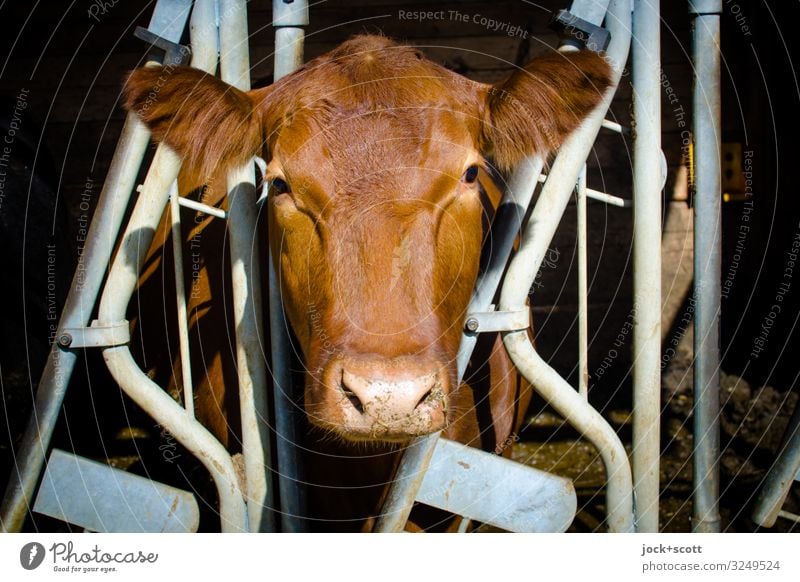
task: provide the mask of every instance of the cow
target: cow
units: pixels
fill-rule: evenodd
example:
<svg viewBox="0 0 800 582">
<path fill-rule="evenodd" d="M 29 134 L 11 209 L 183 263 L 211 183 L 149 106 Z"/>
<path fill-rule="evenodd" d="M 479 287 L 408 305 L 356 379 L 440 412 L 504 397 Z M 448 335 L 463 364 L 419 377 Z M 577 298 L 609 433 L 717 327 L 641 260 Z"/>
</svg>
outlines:
<svg viewBox="0 0 800 582">
<path fill-rule="evenodd" d="M 312 499 L 309 507 L 321 529 L 370 529 L 403 444 L 414 437 L 440 431 L 446 437 L 491 451 L 502 447 L 522 420 L 532 390 L 515 372 L 497 334 L 482 336 L 462 383 L 457 382 L 455 361 L 491 215 L 499 200 L 486 179 L 491 171 L 508 172 L 527 155 L 552 153 L 596 106 L 611 83 L 610 66 L 594 52 L 552 53 L 534 60 L 494 86 L 472 81 L 428 60 L 420 51 L 375 34 L 352 38 L 271 86 L 244 92 L 198 70 L 185 67 L 136 69 L 124 85 L 124 107 L 137 113 L 158 140 L 175 150 L 184 161 L 179 188 L 213 205 L 225 206 L 225 174 L 257 156 L 268 162 L 262 180 L 270 187 L 265 210 L 270 252 L 277 268 L 284 305 L 301 364 L 304 388 L 302 403 L 310 430 L 304 437 Z M 224 226 L 208 217 L 198 217 L 185 242 L 201 241 L 206 250 L 200 268 L 186 260 L 193 341 L 201 356 L 195 360 L 197 417 L 232 450 L 237 446 L 236 384 L 230 318 L 221 298 L 230 296 L 225 265 Z M 156 272 L 170 273 L 163 249 L 169 237 L 166 218 L 154 241 L 140 288 L 162 290 Z M 166 381 L 180 374 L 174 358 L 164 365 Z"/>
</svg>

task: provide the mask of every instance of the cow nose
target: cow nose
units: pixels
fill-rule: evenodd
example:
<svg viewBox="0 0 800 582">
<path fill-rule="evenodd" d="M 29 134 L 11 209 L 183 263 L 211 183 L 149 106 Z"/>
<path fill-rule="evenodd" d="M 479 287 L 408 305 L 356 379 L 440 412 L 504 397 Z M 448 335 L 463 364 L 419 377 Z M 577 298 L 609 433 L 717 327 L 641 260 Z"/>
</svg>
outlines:
<svg viewBox="0 0 800 582">
<path fill-rule="evenodd" d="M 344 434 L 358 438 L 400 440 L 437 431 L 444 428 L 447 408 L 447 379 L 438 365 L 421 367 L 410 365 L 390 365 L 352 361 L 341 366 L 335 388 L 339 393 L 338 406 L 343 422 L 342 427 Z"/>
<path fill-rule="evenodd" d="M 437 379 L 437 374 L 431 373 L 408 379 L 379 379 L 364 377 L 343 369 L 342 378 L 342 390 L 352 404 L 360 413 L 380 417 L 389 414 L 394 417 L 401 417 L 405 415 L 411 415 L 418 407 L 435 398 L 434 391 Z"/>
</svg>

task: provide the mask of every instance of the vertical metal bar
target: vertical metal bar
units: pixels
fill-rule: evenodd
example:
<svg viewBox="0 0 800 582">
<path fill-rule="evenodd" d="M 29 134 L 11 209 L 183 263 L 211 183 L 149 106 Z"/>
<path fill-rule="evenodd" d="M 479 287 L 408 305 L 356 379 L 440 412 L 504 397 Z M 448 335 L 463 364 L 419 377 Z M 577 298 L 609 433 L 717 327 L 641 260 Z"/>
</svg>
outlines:
<svg viewBox="0 0 800 582">
<path fill-rule="evenodd" d="M 275 417 L 278 482 L 281 510 L 281 525 L 284 532 L 301 532 L 306 528 L 302 518 L 305 514 L 305 490 L 302 483 L 301 455 L 298 443 L 298 417 L 302 412 L 295 401 L 291 375 L 288 365 L 292 354 L 285 315 L 283 311 L 279 280 L 276 267 L 269 252 L 269 319 Z M 274 78 L 275 82 L 299 68 L 303 63 L 304 31 L 303 27 L 308 25 L 308 4 L 306 0 L 274 0 L 273 5 L 273 24 L 275 28 L 275 55 Z"/>
<path fill-rule="evenodd" d="M 519 370 L 533 385 L 569 422 L 597 446 L 605 464 L 607 475 L 607 523 L 610 530 L 629 532 L 634 530 L 632 478 L 626 452 L 615 432 L 593 408 L 537 354 L 526 332 L 507 332 L 502 335 L 509 355 Z M 504 310 L 515 310 L 526 304 L 528 293 L 569 199 L 579 172 L 586 159 L 613 95 L 610 89 L 603 101 L 562 147 L 522 235 L 519 249 L 510 265 L 503 284 L 499 309 Z M 614 70 L 614 86 L 618 83 L 630 46 L 631 5 L 629 0 L 612 0 L 606 22 L 611 35 L 611 41 L 606 55 Z"/>
<path fill-rule="evenodd" d="M 138 367 L 126 344 L 103 349 L 103 356 L 113 377 L 128 395 L 201 461 L 214 479 L 219 497 L 221 526 L 223 531 L 248 531 L 248 517 L 245 503 L 231 457 L 217 439 L 158 386 Z M 170 186 L 177 178 L 181 162 L 175 153 L 162 144 L 157 150 L 110 271 L 100 302 L 98 318 L 101 322 L 117 322 L 125 318 L 127 306 L 138 282 L 139 274 L 157 227 L 167 203 Z M 192 15 L 192 39 L 193 47 L 192 66 L 210 72 L 216 68 L 217 60 L 214 8 L 214 0 L 197 0 Z M 213 43 L 212 48 L 203 43 Z"/>
<path fill-rule="evenodd" d="M 237 356 L 242 433 L 242 442 L 246 479 L 246 493 L 250 531 L 275 531 L 273 490 L 267 485 L 266 472 L 272 465 L 269 444 L 266 369 L 263 348 L 263 316 L 259 251 L 257 231 L 257 199 L 253 166 L 252 162 L 228 174 L 228 228 L 230 239 L 234 319 L 236 327 Z M 247 18 L 247 8 L 245 0 L 220 0 L 220 67 L 222 79 L 243 91 L 250 90 L 249 41 Z"/>
<path fill-rule="evenodd" d="M 134 186 L 149 140 L 149 133 L 133 112 L 127 118 L 118 142 L 86 239 L 86 245 L 80 257 L 59 323 L 59 329 L 81 327 L 89 325 L 97 298 Z M 60 409 L 78 356 L 78 350 L 64 349 L 54 342 L 38 385 L 35 405 L 16 456 L 16 474 L 9 480 L 0 510 L 0 531 L 19 531 L 22 527 L 42 470 L 46 454 Z"/>
<path fill-rule="evenodd" d="M 183 265 L 183 242 L 181 228 L 179 197 L 177 181 L 172 184 L 170 191 L 170 204 L 171 232 L 174 262 L 174 268 L 180 357 L 181 363 L 181 379 L 184 397 L 184 407 L 190 415 L 194 417 L 193 383 L 191 369 L 191 359 L 189 345 L 189 331 Z"/>
<path fill-rule="evenodd" d="M 695 70 L 693 108 L 695 178 L 694 217 L 694 303 L 695 311 L 694 348 L 694 479 L 693 528 L 699 532 L 718 532 L 720 528 L 719 501 L 719 467 L 720 445 L 719 418 L 719 325 L 721 290 L 721 124 L 720 97 L 720 26 L 721 0 L 691 0 L 688 9 L 693 18 L 693 57 Z"/>
<path fill-rule="evenodd" d="M 637 526 L 638 532 L 657 532 L 659 515 L 661 326 L 661 192 L 663 186 L 661 159 L 660 13 L 659 0 L 634 0 L 632 53 L 633 77 L 634 154 L 633 297 L 633 470 Z"/>
<path fill-rule="evenodd" d="M 578 304 L 579 310 L 578 315 L 579 347 L 578 352 L 579 362 L 578 393 L 588 401 L 588 309 L 587 242 L 588 231 L 587 216 L 586 167 L 585 163 L 578 177 L 576 193 L 578 263 Z"/>
</svg>

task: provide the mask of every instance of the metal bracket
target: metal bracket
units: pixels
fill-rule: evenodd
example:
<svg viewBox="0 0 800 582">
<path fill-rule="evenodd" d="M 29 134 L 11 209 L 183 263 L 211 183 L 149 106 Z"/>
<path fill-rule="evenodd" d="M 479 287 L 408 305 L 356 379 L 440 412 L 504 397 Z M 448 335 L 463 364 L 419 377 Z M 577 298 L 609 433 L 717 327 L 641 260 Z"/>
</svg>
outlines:
<svg viewBox="0 0 800 582">
<path fill-rule="evenodd" d="M 134 32 L 134 36 L 148 43 L 151 49 L 157 49 L 163 52 L 163 58 L 158 58 L 152 55 L 150 60 L 157 60 L 161 61 L 163 65 L 182 65 L 188 63 L 190 59 L 191 51 L 189 47 L 169 40 L 155 34 L 146 28 L 138 26 Z"/>
<path fill-rule="evenodd" d="M 559 31 L 564 38 L 562 43 L 572 45 L 578 48 L 584 47 L 595 52 L 600 52 L 605 50 L 610 42 L 610 34 L 608 30 L 581 18 L 567 10 L 562 9 L 558 11 L 551 25 L 551 27 Z"/>
<path fill-rule="evenodd" d="M 68 328 L 61 329 L 57 339 L 59 345 L 63 347 L 76 348 L 109 347 L 126 344 L 130 342 L 130 326 L 128 321 L 124 320 L 110 324 L 102 324 L 96 320 L 93 320 L 90 327 Z"/>
<path fill-rule="evenodd" d="M 147 28 L 137 26 L 134 36 L 148 43 L 152 49 L 160 49 L 156 52 L 163 51 L 163 55 L 149 55 L 150 60 L 161 61 L 163 65 L 179 65 L 187 63 L 190 57 L 190 47 L 178 44 L 184 31 L 192 6 L 192 0 L 158 0 Z"/>
<path fill-rule="evenodd" d="M 468 333 L 478 333 L 504 331 L 518 331 L 527 329 L 531 326 L 530 311 L 527 307 L 525 309 L 514 311 L 491 311 L 470 313 L 465 323 L 465 328 Z"/>
</svg>

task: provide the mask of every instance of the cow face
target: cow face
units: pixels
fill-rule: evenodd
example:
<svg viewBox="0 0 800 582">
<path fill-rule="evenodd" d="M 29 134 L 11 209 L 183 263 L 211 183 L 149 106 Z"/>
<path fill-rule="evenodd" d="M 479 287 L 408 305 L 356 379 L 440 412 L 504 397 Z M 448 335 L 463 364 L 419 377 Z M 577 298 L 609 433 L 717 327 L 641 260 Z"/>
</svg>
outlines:
<svg viewBox="0 0 800 582">
<path fill-rule="evenodd" d="M 366 36 L 353 39 L 271 87 L 245 94 L 195 70 L 179 68 L 163 80 L 164 72 L 145 68 L 134 72 L 127 83 L 126 103 L 151 127 L 155 136 L 174 147 L 202 175 L 243 163 L 256 154 L 268 160 L 270 247 L 279 272 L 286 310 L 307 365 L 305 407 L 311 421 L 349 440 L 403 440 L 445 428 L 454 411 L 447 404 L 456 385 L 455 358 L 470 296 L 477 275 L 482 235 L 482 202 L 477 177 L 489 158 L 505 171 L 534 151 L 546 156 L 598 102 L 609 83 L 609 67 L 593 53 L 559 54 L 535 61 L 496 87 L 472 82 L 435 65 L 410 48 L 396 45 L 382 37 Z M 160 88 L 156 99 L 147 102 L 156 83 Z"/>
</svg>

